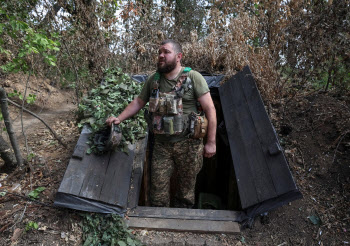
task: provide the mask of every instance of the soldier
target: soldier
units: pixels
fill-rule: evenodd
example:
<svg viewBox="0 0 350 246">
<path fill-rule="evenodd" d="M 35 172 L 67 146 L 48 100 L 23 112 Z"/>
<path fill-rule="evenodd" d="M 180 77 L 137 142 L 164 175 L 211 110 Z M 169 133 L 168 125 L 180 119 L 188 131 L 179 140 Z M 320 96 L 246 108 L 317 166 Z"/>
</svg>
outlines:
<svg viewBox="0 0 350 246">
<path fill-rule="evenodd" d="M 158 54 L 157 72 L 146 81 L 140 95 L 130 103 L 118 117 L 111 117 L 106 120 L 107 125 L 118 124 L 134 115 L 149 102 L 149 109 L 151 116 L 149 127 L 156 134 L 151 167 L 151 184 L 150 197 L 152 206 L 170 207 L 170 179 L 175 171 L 176 190 L 173 204 L 177 207 L 193 207 L 195 200 L 194 189 L 197 175 L 202 166 L 203 157 L 211 158 L 216 152 L 216 111 L 206 82 L 202 75 L 195 71 L 181 66 L 182 52 L 181 44 L 169 39 L 162 42 Z M 207 141 L 204 147 L 202 138 L 189 138 L 189 131 L 194 135 L 194 125 L 198 126 L 198 122 L 206 122 L 198 114 L 198 102 L 208 120 Z M 203 127 L 196 132 L 206 131 Z"/>
</svg>

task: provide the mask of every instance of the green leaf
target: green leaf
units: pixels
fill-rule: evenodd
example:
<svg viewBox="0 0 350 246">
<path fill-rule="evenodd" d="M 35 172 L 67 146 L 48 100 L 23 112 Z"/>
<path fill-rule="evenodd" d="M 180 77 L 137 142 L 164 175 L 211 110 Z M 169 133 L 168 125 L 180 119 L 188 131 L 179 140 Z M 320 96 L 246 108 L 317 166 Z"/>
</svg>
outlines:
<svg viewBox="0 0 350 246">
<path fill-rule="evenodd" d="M 39 187 L 29 193 L 28 196 L 29 197 L 33 199 L 34 199 L 38 198 L 39 194 L 47 188 L 44 187 Z"/>
<path fill-rule="evenodd" d="M 127 246 L 127 244 L 126 243 L 122 241 L 118 241 L 118 245 L 121 246 Z"/>
<path fill-rule="evenodd" d="M 320 225 L 322 224 L 322 220 L 316 215 L 311 215 L 313 216 L 308 216 L 308 219 L 315 225 Z"/>
<path fill-rule="evenodd" d="M 124 90 L 128 90 L 128 86 L 124 84 L 120 84 L 119 87 L 120 88 Z"/>
<path fill-rule="evenodd" d="M 35 222 L 31 221 L 29 222 L 28 222 L 25 228 L 25 232 L 26 231 L 33 229 L 38 229 L 38 224 Z"/>
</svg>

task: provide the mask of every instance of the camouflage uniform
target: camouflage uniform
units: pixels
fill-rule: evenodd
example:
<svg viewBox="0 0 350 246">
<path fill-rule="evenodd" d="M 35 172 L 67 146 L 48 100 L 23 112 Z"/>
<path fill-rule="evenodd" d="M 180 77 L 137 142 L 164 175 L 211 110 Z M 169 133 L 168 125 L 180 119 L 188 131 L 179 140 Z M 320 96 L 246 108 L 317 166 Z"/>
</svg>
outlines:
<svg viewBox="0 0 350 246">
<path fill-rule="evenodd" d="M 203 144 L 202 139 L 188 139 L 174 143 L 155 141 L 154 149 L 151 167 L 151 192 L 150 197 L 152 206 L 166 207 L 170 207 L 170 179 L 174 172 L 176 173 L 175 179 L 176 187 L 176 191 L 174 199 L 175 201 L 175 206 L 180 207 L 193 207 L 195 200 L 195 192 L 194 192 L 197 174 L 202 169 L 203 155 Z"/>
<path fill-rule="evenodd" d="M 194 192 L 196 181 L 196 177 L 202 166 L 203 152 L 203 146 L 202 139 L 190 139 L 185 136 L 189 133 L 184 131 L 184 134 L 177 135 L 155 134 L 155 142 L 151 167 L 151 187 L 150 196 L 152 206 L 162 206 L 169 207 L 170 203 L 170 179 L 173 175 L 176 191 L 171 200 L 175 202 L 177 207 L 190 207 L 194 205 L 195 196 Z M 191 80 L 193 88 L 184 93 L 182 98 L 183 108 L 183 114 L 188 115 L 192 112 L 197 112 L 197 99 L 209 91 L 208 85 L 202 75 L 192 69 L 187 75 Z M 183 67 L 181 71 L 175 79 L 169 80 L 161 76 L 159 82 L 159 92 L 168 93 L 172 91 L 184 69 Z M 146 82 L 139 96 L 144 102 L 148 102 L 152 92 L 155 79 L 153 74 Z"/>
</svg>

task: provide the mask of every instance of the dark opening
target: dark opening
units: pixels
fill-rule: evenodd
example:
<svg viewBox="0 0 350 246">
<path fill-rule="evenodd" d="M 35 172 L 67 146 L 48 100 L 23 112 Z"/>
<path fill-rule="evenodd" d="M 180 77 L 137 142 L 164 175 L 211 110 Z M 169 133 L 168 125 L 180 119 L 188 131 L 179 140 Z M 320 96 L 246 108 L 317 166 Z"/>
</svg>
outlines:
<svg viewBox="0 0 350 246">
<path fill-rule="evenodd" d="M 217 146 L 217 153 L 212 159 L 204 158 L 203 162 L 203 166 L 197 177 L 195 191 L 196 199 L 195 208 L 202 209 L 233 210 L 237 211 L 241 209 L 237 184 L 228 140 L 225 125 L 218 89 L 219 88 L 211 88 L 211 95 L 213 99 L 217 115 L 217 123 L 218 123 L 216 140 Z M 150 187 L 150 162 L 152 157 L 153 137 L 150 135 L 146 155 L 146 161 L 144 167 L 144 172 L 139 201 L 139 206 L 149 206 L 149 194 L 148 194 Z M 170 193 L 173 194 L 176 188 L 176 185 L 172 185 Z"/>
</svg>

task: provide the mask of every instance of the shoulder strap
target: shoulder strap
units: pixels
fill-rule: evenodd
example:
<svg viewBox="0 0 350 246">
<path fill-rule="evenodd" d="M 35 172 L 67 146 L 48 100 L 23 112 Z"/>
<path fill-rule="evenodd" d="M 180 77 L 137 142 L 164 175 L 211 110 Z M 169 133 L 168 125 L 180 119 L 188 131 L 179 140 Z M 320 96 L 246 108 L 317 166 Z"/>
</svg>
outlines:
<svg viewBox="0 0 350 246">
<path fill-rule="evenodd" d="M 160 73 L 158 72 L 156 72 L 154 76 L 154 80 L 157 81 L 160 79 Z"/>
<path fill-rule="evenodd" d="M 159 87 L 160 73 L 158 72 L 156 72 L 154 76 L 153 89 L 158 89 Z"/>
<path fill-rule="evenodd" d="M 189 67 L 185 67 L 185 70 L 184 68 L 183 73 L 187 73 L 191 71 L 192 69 Z"/>
</svg>

